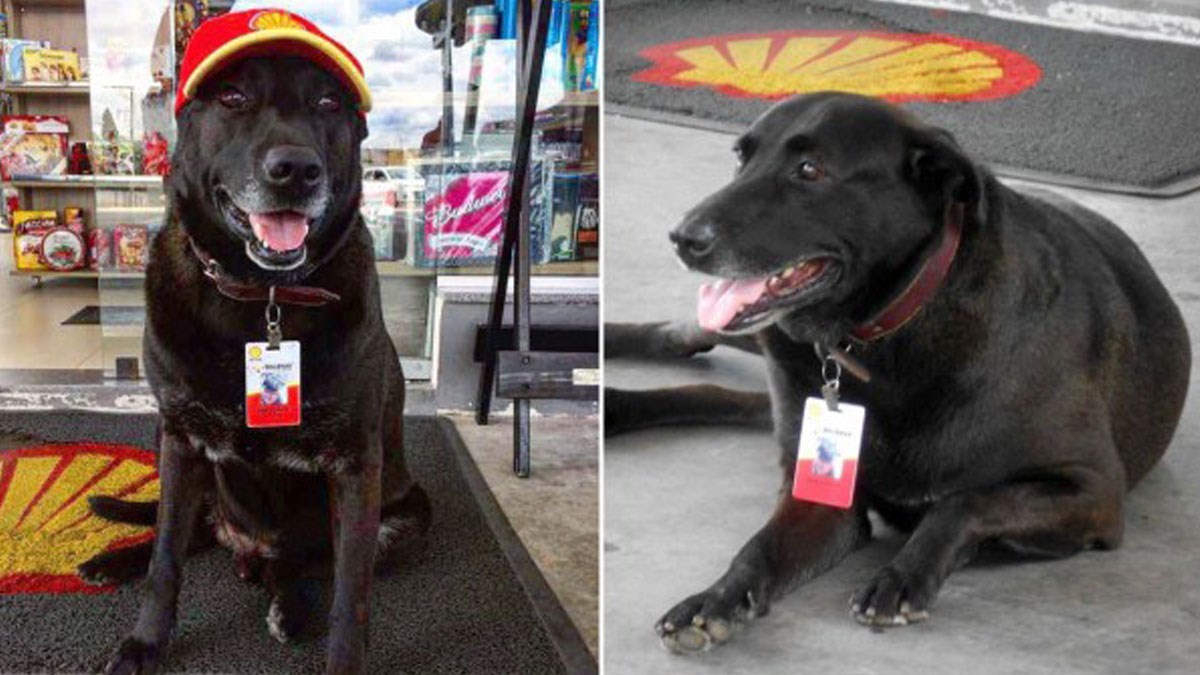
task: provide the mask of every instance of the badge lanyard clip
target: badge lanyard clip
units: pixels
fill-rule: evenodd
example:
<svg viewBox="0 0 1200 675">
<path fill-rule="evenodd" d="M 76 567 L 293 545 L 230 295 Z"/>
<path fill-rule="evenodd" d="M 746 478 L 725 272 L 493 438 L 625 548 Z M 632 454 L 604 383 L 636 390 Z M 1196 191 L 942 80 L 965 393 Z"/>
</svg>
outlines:
<svg viewBox="0 0 1200 675">
<path fill-rule="evenodd" d="M 820 389 L 828 409 L 833 412 L 838 412 L 840 382 L 842 367 L 838 360 L 818 343 L 814 343 L 814 348 L 816 355 L 821 361 L 821 373 L 824 384 Z"/>
<path fill-rule="evenodd" d="M 268 348 L 272 350 L 278 349 L 282 340 L 281 317 L 281 309 L 275 300 L 275 286 L 272 285 L 269 289 L 268 303 L 266 309 L 265 314 L 267 326 L 267 334 Z"/>
</svg>

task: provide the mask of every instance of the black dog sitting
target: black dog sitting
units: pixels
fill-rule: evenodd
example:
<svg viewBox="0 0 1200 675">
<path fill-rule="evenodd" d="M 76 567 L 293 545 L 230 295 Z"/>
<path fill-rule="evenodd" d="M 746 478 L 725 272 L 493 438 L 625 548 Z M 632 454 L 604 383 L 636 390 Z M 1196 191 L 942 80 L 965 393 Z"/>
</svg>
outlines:
<svg viewBox="0 0 1200 675">
<path fill-rule="evenodd" d="M 1190 342 L 1179 311 L 1134 243 L 1110 222 L 1078 206 L 1019 193 L 1003 185 L 965 155 L 946 132 L 924 126 L 893 106 L 860 96 L 826 93 L 793 98 L 770 109 L 737 141 L 739 169 L 732 182 L 697 205 L 671 234 L 679 258 L 691 269 L 721 278 L 702 290 L 699 317 L 704 330 L 663 325 L 610 325 L 605 336 L 608 354 L 689 355 L 723 342 L 763 353 L 768 365 L 771 415 L 783 458 L 784 490 L 771 520 L 738 552 L 723 578 L 669 610 L 656 625 L 663 642 L 674 651 L 701 651 L 728 639 L 736 625 L 765 613 L 773 600 L 833 566 L 870 536 L 869 509 L 911 534 L 899 554 L 852 598 L 854 616 L 871 626 L 893 626 L 924 620 L 948 574 L 988 545 L 1037 556 L 1066 556 L 1088 547 L 1113 548 L 1123 540 L 1123 496 L 1165 452 L 1182 412 L 1190 370 Z M 841 366 L 840 400 L 866 407 L 866 423 L 852 505 L 844 509 L 792 497 L 802 410 Z M 767 397 L 702 386 L 649 392 L 607 391 L 606 423 L 609 434 L 660 423 L 734 423 L 764 419 Z"/>
<path fill-rule="evenodd" d="M 361 192 L 360 144 L 368 132 L 345 85 L 305 58 L 259 57 L 245 60 L 208 79 L 179 115 L 179 140 L 167 186 L 170 202 L 167 224 L 154 240 L 147 276 L 146 372 L 159 404 L 161 492 L 152 560 L 150 545 L 106 553 L 80 567 L 83 578 L 96 582 L 123 581 L 148 573 L 146 596 L 136 625 L 107 668 L 110 673 L 152 672 L 173 628 L 185 554 L 201 540 L 214 538 L 236 552 L 243 575 L 262 578 L 272 597 L 267 626 L 283 642 L 297 634 L 307 610 L 299 581 L 334 570 L 328 661 L 330 673 L 362 671 L 373 570 L 390 565 L 428 529 L 429 500 L 406 471 L 402 448 L 403 374 L 383 322 L 371 238 L 357 211 Z M 298 426 L 253 429 L 247 425 L 246 356 L 249 342 L 270 341 L 273 323 L 282 343 L 301 342 L 302 421 Z M 97 499 L 93 504 L 101 516 L 146 522 L 153 507 Z M 274 405 L 283 403 L 275 381 L 263 390 Z"/>
</svg>

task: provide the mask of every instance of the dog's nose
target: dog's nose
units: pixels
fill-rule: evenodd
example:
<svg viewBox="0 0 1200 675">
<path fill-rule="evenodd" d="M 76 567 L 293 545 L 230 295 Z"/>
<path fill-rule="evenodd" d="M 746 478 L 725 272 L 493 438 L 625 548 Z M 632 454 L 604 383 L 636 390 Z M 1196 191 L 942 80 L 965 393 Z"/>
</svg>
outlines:
<svg viewBox="0 0 1200 675">
<path fill-rule="evenodd" d="M 276 187 L 313 187 L 319 182 L 323 174 L 323 167 L 319 156 L 312 148 L 290 145 L 283 145 L 270 148 L 264 159 L 263 170 L 268 183 Z"/>
<path fill-rule="evenodd" d="M 716 239 L 716 229 L 713 224 L 706 222 L 700 223 L 684 223 L 670 232 L 669 237 L 676 249 L 678 255 L 686 262 L 693 263 L 698 262 L 712 252 L 715 247 Z"/>
</svg>

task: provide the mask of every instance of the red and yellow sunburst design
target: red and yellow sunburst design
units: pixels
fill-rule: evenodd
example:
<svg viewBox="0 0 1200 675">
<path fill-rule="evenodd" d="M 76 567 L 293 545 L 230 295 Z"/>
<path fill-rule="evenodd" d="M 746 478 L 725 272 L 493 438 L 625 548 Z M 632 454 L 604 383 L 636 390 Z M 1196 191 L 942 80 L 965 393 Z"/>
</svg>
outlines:
<svg viewBox="0 0 1200 675">
<path fill-rule="evenodd" d="M 287 28 L 303 30 L 308 30 L 304 25 L 287 14 L 283 12 L 275 11 L 264 11 L 256 14 L 251 18 L 249 25 L 255 30 L 263 30 L 283 28 Z"/>
<path fill-rule="evenodd" d="M 107 590 L 86 585 L 75 574 L 76 566 L 101 552 L 146 541 L 153 536 L 152 528 L 112 523 L 91 514 L 86 498 L 92 495 L 108 495 L 136 501 L 157 500 L 159 488 L 153 453 L 131 447 L 99 444 L 50 445 L 0 452 L 0 594 L 37 593 L 93 593 Z"/>
<path fill-rule="evenodd" d="M 976 101 L 1008 97 L 1032 87 L 1041 77 L 1041 68 L 1029 58 L 999 46 L 942 34 L 812 31 L 785 31 L 753 34 L 721 35 L 659 45 L 640 52 L 655 65 L 632 76 L 637 81 L 684 88 L 707 87 L 731 97 L 777 99 L 797 94 L 834 90 L 873 96 L 894 102 L 915 101 Z"/>
</svg>

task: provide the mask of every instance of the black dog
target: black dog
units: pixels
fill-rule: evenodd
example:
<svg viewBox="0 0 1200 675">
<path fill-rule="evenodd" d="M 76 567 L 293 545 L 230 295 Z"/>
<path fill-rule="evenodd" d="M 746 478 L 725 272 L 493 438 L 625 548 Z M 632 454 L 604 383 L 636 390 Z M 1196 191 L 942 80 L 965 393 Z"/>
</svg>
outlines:
<svg viewBox="0 0 1200 675">
<path fill-rule="evenodd" d="M 676 604 L 656 625 L 664 644 L 677 651 L 699 651 L 728 639 L 737 623 L 764 614 L 772 601 L 836 564 L 870 536 L 868 508 L 912 534 L 903 548 L 851 601 L 856 619 L 871 626 L 893 626 L 923 620 L 948 574 L 987 545 L 1038 556 L 1066 556 L 1088 547 L 1113 548 L 1123 540 L 1123 494 L 1143 477 L 1168 447 L 1185 400 L 1192 356 L 1181 314 L 1134 243 L 1112 224 L 1077 205 L 1049 201 L 1010 190 L 965 156 L 947 133 L 921 124 L 896 108 L 868 98 L 827 93 L 788 99 L 765 113 L 736 143 L 740 167 L 732 182 L 697 205 L 671 234 L 678 256 L 689 268 L 723 278 L 702 291 L 699 322 L 713 332 L 659 325 L 607 327 L 608 354 L 691 354 L 724 342 L 763 352 L 768 364 L 773 425 L 783 454 L 784 493 L 769 523 L 750 539 L 715 585 Z M 791 491 L 803 405 L 836 370 L 814 356 L 814 343 L 849 370 L 841 380 L 841 399 L 866 407 L 866 429 L 853 505 L 844 509 L 793 499 Z M 606 418 L 610 433 L 653 424 L 751 421 L 765 417 L 765 396 L 695 386 L 684 391 L 608 392 Z"/>
<path fill-rule="evenodd" d="M 370 237 L 359 215 L 361 142 L 367 135 L 366 122 L 353 110 L 349 92 L 330 74 L 302 58 L 248 59 L 207 81 L 179 115 L 179 140 L 167 186 L 170 202 L 166 226 L 154 240 L 147 275 L 146 371 L 161 410 L 159 467 L 161 490 L 152 560 L 149 545 L 105 554 L 80 567 L 85 580 L 122 581 L 148 572 L 145 597 L 136 626 L 107 667 L 110 674 L 154 671 L 173 628 L 184 559 L 199 539 L 216 539 L 236 552 L 242 575 L 262 578 L 272 598 L 267 622 L 272 635 L 284 642 L 298 633 L 306 608 L 299 582 L 335 567 L 328 653 L 328 672 L 361 672 L 367 633 L 370 579 L 377 564 L 389 565 L 428 529 L 429 500 L 406 471 L 402 449 L 403 374 L 384 325 Z M 245 344 L 268 339 L 266 309 L 273 286 L 284 340 L 302 343 L 302 424 L 268 429 L 246 427 Z M 152 507 L 97 499 L 94 509 L 111 519 L 146 521 Z"/>
</svg>

